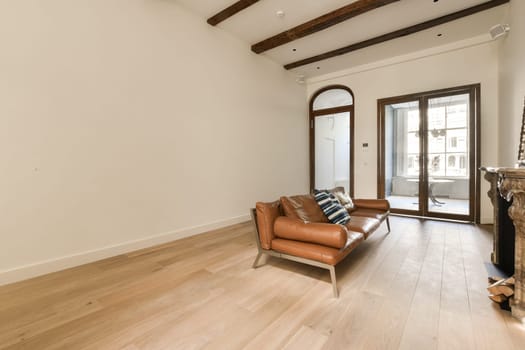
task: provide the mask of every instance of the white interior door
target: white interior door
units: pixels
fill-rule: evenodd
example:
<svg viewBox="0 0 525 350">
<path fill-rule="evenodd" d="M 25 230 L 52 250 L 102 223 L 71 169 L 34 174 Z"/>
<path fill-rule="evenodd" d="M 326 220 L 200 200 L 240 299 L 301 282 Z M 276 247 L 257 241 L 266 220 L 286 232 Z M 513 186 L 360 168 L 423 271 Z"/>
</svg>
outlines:
<svg viewBox="0 0 525 350">
<path fill-rule="evenodd" d="M 315 117 L 315 188 L 320 189 L 325 189 L 339 186 L 343 186 L 348 194 L 350 186 L 350 112 L 333 114 Z"/>
</svg>

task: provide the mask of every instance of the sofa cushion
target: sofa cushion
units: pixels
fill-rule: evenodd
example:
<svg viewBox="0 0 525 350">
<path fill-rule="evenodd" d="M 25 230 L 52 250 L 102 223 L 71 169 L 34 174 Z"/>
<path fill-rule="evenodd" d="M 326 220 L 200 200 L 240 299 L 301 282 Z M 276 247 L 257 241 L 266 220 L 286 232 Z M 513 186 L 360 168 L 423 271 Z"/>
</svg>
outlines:
<svg viewBox="0 0 525 350">
<path fill-rule="evenodd" d="M 339 249 L 322 245 L 285 239 L 276 238 L 272 244 L 273 250 L 283 253 L 295 256 L 314 260 L 331 265 L 335 265 L 348 255 L 348 254 L 364 240 L 363 234 L 358 232 L 353 232 L 349 231 L 346 244 L 343 248 Z"/>
<path fill-rule="evenodd" d="M 377 219 L 369 217 L 359 216 L 352 216 L 352 220 L 345 225 L 347 229 L 353 231 L 360 232 L 364 234 L 365 240 L 373 232 L 378 228 L 381 223 L 381 221 Z"/>
<path fill-rule="evenodd" d="M 344 226 L 327 223 L 305 223 L 301 220 L 282 216 L 275 220 L 274 227 L 274 232 L 276 237 L 281 238 L 312 243 L 315 243 L 336 248 L 343 248 L 347 241 L 347 230 Z"/>
<path fill-rule="evenodd" d="M 256 203 L 257 225 L 261 246 L 264 249 L 271 249 L 271 241 L 275 238 L 274 231 L 274 223 L 277 218 L 281 215 L 280 210 L 280 201 L 268 202 L 270 203 L 258 202 Z"/>
<path fill-rule="evenodd" d="M 323 191 L 314 191 L 314 195 L 315 199 L 319 205 L 323 212 L 331 223 L 344 225 L 350 220 L 350 216 L 345 208 L 341 204 L 337 199 L 334 194 Z"/>
<path fill-rule="evenodd" d="M 299 219 L 305 222 L 322 222 L 327 223 L 329 221 L 321 209 L 312 195 L 297 195 L 295 196 L 284 196 L 280 198 L 282 208 L 285 215 L 289 217 Z"/>
</svg>

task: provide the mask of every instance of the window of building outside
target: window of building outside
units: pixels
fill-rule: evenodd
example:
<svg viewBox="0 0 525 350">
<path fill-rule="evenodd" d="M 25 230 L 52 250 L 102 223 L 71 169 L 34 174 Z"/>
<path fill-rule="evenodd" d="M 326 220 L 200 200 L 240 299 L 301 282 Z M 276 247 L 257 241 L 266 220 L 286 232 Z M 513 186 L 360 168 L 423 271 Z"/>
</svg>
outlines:
<svg viewBox="0 0 525 350">
<path fill-rule="evenodd" d="M 429 115 L 428 160 L 429 161 L 428 168 L 430 176 L 463 177 L 467 177 L 468 171 L 466 162 L 468 150 L 467 135 L 467 121 L 468 113 L 466 104 L 457 104 L 453 105 L 430 107 L 428 111 Z M 408 159 L 406 171 L 407 176 L 419 176 L 419 139 L 418 135 L 419 125 L 419 114 L 417 110 L 408 111 L 407 132 L 406 136 L 407 144 L 407 153 Z M 409 152 L 412 150 L 416 151 L 413 153 Z"/>
</svg>

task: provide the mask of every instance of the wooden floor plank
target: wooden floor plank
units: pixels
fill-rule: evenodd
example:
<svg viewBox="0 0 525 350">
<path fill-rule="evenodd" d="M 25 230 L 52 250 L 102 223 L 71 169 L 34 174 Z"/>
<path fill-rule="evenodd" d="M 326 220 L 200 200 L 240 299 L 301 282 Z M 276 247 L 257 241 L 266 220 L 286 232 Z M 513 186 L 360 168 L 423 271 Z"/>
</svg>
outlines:
<svg viewBox="0 0 525 350">
<path fill-rule="evenodd" d="M 410 230 L 408 232 L 410 244 L 407 246 L 407 250 L 400 250 L 404 258 L 401 265 L 390 283 L 386 286 L 384 302 L 377 315 L 370 332 L 364 347 L 366 349 L 395 349 L 399 347 L 405 326 L 407 321 L 417 284 L 420 277 L 423 262 L 427 252 L 429 243 L 429 236 Z M 389 317 L 383 317 L 383 315 L 392 315 Z"/>
<path fill-rule="evenodd" d="M 471 319 L 470 308 L 467 288 L 466 283 L 465 268 L 461 254 L 459 231 L 452 226 L 445 228 L 445 247 L 441 293 L 440 315 L 438 345 L 438 349 L 475 349 L 474 332 Z"/>
<path fill-rule="evenodd" d="M 474 229 L 463 231 L 460 236 L 462 255 L 464 262 L 467 284 L 467 288 L 476 349 L 494 349 L 513 348 L 512 340 L 508 337 L 504 320 L 504 313 L 501 312 L 500 308 L 489 299 L 486 289 L 488 285 L 486 270 L 483 265 L 484 260 L 483 256 L 489 256 L 491 249 L 485 249 L 481 252 L 477 241 L 479 237 Z"/>
<path fill-rule="evenodd" d="M 484 265 L 489 259 L 492 241 L 490 227 L 393 217 L 390 235 L 383 226 L 351 253 L 336 269 L 340 298 L 334 299 L 327 270 L 275 258 L 263 258 L 259 269 L 250 268 L 257 253 L 251 223 L 245 223 L 21 282 L 0 287 L 0 349 L 128 349 L 326 349 L 522 349 L 525 342 L 525 327 L 491 302 L 486 293 L 488 274 Z"/>
<path fill-rule="evenodd" d="M 302 350 L 306 349 L 313 350 L 320 350 L 323 346 L 327 339 L 327 335 L 318 332 L 311 328 L 306 326 L 302 326 L 299 330 L 286 344 L 283 349 L 286 350 Z"/>
<path fill-rule="evenodd" d="M 440 305 L 442 278 L 444 247 L 444 236 L 437 230 L 430 232 L 429 243 L 423 263 L 410 309 L 407 321 L 404 328 L 399 348 L 402 349 L 417 349 L 424 348 L 429 350 L 437 348 Z"/>
</svg>

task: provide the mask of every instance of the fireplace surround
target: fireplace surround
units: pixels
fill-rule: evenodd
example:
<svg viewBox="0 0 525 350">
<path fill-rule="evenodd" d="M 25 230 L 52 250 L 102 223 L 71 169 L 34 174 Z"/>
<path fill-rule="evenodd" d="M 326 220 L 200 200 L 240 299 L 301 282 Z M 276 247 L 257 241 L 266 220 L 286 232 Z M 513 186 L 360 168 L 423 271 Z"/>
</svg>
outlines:
<svg viewBox="0 0 525 350">
<path fill-rule="evenodd" d="M 514 296 L 510 304 L 513 316 L 521 320 L 525 320 L 525 168 L 504 168 L 484 167 L 480 169 L 485 172 L 485 179 L 491 183 L 491 188 L 488 194 L 495 208 L 494 223 L 494 249 L 492 255 L 492 262 L 499 266 L 504 260 L 509 260 L 509 256 L 502 256 L 501 244 L 503 239 L 508 239 L 509 231 L 505 230 L 502 221 L 507 219 L 504 214 L 505 203 L 498 202 L 499 196 L 509 203 L 508 212 L 508 216 L 512 221 L 515 233 L 514 242 L 514 267 L 515 287 Z"/>
</svg>

